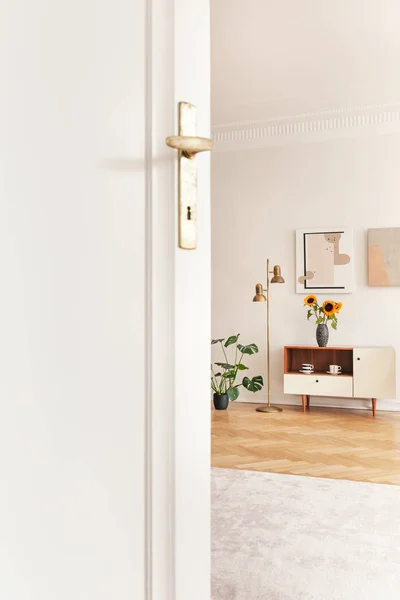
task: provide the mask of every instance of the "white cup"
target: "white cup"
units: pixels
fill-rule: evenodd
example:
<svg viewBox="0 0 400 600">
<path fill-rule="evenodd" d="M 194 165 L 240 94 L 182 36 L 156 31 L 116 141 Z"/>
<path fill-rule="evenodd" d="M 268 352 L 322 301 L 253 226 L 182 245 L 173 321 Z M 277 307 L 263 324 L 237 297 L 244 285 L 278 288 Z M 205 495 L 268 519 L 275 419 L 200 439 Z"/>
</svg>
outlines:
<svg viewBox="0 0 400 600">
<path fill-rule="evenodd" d="M 311 364 L 302 364 L 302 370 L 305 371 L 310 371 L 314 370 L 314 366 Z"/>
<path fill-rule="evenodd" d="M 330 373 L 337 374 L 341 372 L 342 368 L 341 366 L 337 365 L 329 365 L 329 369 Z"/>
</svg>

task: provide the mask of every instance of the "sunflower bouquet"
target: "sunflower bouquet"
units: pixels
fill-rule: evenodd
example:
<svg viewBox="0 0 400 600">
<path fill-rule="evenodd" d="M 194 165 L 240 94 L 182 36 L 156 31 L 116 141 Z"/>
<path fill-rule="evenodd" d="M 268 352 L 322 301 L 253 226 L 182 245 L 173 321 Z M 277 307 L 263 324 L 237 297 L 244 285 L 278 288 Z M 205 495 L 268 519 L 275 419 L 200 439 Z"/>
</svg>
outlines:
<svg viewBox="0 0 400 600">
<path fill-rule="evenodd" d="M 333 329 L 337 330 L 338 323 L 337 316 L 342 307 L 342 303 L 331 300 L 327 300 L 320 306 L 315 295 L 309 295 L 304 300 L 304 305 L 308 307 L 307 317 L 308 321 L 313 315 L 316 319 L 315 325 L 326 325 L 330 323 Z"/>
</svg>

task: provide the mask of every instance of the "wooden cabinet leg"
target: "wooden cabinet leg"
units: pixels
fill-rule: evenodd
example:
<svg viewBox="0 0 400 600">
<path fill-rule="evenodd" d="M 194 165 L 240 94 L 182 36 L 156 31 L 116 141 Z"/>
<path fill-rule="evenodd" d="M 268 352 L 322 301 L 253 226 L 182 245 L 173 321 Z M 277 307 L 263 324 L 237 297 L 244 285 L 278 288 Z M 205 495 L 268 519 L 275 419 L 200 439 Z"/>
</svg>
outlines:
<svg viewBox="0 0 400 600">
<path fill-rule="evenodd" d="M 309 408 L 310 404 L 310 395 L 307 395 L 307 408 Z"/>
<path fill-rule="evenodd" d="M 377 399 L 376 398 L 372 398 L 372 407 L 373 417 L 377 416 L 376 415 L 376 403 Z"/>
<path fill-rule="evenodd" d="M 307 397 L 306 395 L 302 395 L 302 402 L 303 412 L 306 412 L 306 407 Z"/>
</svg>

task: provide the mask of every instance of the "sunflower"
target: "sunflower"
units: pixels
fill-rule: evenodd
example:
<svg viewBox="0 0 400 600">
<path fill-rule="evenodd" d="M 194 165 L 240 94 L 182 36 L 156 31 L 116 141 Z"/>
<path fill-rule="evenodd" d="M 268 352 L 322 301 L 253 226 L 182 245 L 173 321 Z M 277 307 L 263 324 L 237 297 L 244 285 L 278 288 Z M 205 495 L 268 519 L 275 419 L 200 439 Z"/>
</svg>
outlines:
<svg viewBox="0 0 400 600">
<path fill-rule="evenodd" d="M 333 315 L 336 311 L 336 304 L 334 301 L 328 300 L 323 303 L 323 311 L 325 315 L 329 317 L 329 316 Z"/>
<path fill-rule="evenodd" d="M 336 302 L 335 312 L 338 313 L 339 313 L 343 305 L 342 306 L 342 302 L 338 302 L 337 304 Z"/>
<path fill-rule="evenodd" d="M 313 304 L 317 302 L 317 300 L 316 296 L 312 295 L 308 295 L 304 300 L 304 305 L 312 306 Z"/>
</svg>

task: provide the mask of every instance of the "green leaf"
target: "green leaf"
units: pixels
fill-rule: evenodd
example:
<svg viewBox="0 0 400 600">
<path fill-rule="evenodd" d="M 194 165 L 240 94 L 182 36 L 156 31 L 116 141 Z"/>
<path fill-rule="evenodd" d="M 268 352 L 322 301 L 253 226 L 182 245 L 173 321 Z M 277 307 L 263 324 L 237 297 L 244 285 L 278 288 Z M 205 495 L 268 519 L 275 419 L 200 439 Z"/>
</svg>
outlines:
<svg viewBox="0 0 400 600">
<path fill-rule="evenodd" d="M 220 338 L 218 339 L 214 339 L 211 341 L 211 345 L 213 345 L 217 343 L 225 341 L 224 340 L 224 338 Z"/>
<path fill-rule="evenodd" d="M 248 367 L 242 364 L 238 364 L 237 367 L 238 370 L 248 370 Z"/>
<path fill-rule="evenodd" d="M 227 394 L 229 398 L 231 401 L 235 401 L 239 396 L 239 392 L 240 394 L 238 387 L 235 386 L 227 390 Z"/>
<path fill-rule="evenodd" d="M 258 353 L 259 350 L 258 349 L 257 345 L 253 343 L 253 344 L 248 345 L 244 346 L 240 344 L 237 345 L 238 350 L 244 354 L 252 355 L 253 354 Z"/>
<path fill-rule="evenodd" d="M 230 370 L 235 368 L 235 365 L 234 365 L 227 363 L 216 362 L 215 364 L 220 367 L 221 367 L 226 370 Z"/>
<path fill-rule="evenodd" d="M 236 372 L 235 370 L 228 370 L 230 371 L 226 371 L 222 376 L 223 378 L 227 378 L 231 379 L 235 378 Z"/>
<path fill-rule="evenodd" d="M 332 328 L 336 330 L 337 330 L 337 323 L 334 321 L 332 321 Z"/>
<path fill-rule="evenodd" d="M 251 379 L 247 377 L 244 378 L 242 383 L 245 388 L 250 391 L 254 393 L 261 390 L 264 384 L 262 376 L 256 376 Z"/>
<path fill-rule="evenodd" d="M 240 334 L 235 335 L 237 336 L 232 336 L 228 337 L 228 338 L 225 343 L 224 346 L 227 347 L 231 345 L 236 343 L 240 335 Z"/>
<path fill-rule="evenodd" d="M 307 315 L 307 319 L 309 320 L 312 315 L 312 311 L 313 310 L 309 309 Z"/>
<path fill-rule="evenodd" d="M 215 373 L 213 376 L 216 377 L 221 377 L 222 375 L 222 373 L 220 372 Z"/>
</svg>

